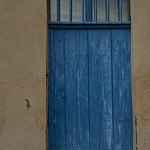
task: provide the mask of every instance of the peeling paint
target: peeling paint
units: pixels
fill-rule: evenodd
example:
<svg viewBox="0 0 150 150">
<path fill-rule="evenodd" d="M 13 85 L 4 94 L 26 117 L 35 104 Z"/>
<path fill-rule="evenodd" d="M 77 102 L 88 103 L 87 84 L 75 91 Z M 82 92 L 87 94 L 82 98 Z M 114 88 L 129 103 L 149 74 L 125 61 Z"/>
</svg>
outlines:
<svg viewBox="0 0 150 150">
<path fill-rule="evenodd" d="M 27 110 L 31 107 L 30 103 L 28 99 L 26 99 L 26 104 Z"/>
</svg>

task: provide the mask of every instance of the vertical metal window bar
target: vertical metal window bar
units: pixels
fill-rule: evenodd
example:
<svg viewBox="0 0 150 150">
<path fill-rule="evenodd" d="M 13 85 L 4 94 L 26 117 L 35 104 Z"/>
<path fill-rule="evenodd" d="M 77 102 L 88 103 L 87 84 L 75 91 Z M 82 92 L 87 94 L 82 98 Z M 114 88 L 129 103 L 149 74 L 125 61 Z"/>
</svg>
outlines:
<svg viewBox="0 0 150 150">
<path fill-rule="evenodd" d="M 90 22 L 92 21 L 92 0 L 82 0 L 82 23 L 85 22 L 89 23 Z M 49 15 L 49 23 L 60 23 L 61 19 L 61 11 L 60 2 L 62 1 L 58 0 L 55 0 L 56 4 L 55 5 L 57 6 L 56 11 L 56 22 L 52 20 L 51 19 L 52 15 L 52 11 L 50 14 L 51 9 L 50 11 L 51 4 L 49 0 L 48 2 L 49 2 L 48 6 L 49 12 L 48 11 Z M 123 5 L 123 1 L 122 0 L 118 0 L 118 6 L 119 4 L 118 13 L 118 21 L 114 22 L 115 24 L 119 23 L 124 24 L 130 24 L 131 22 L 129 18 L 127 21 L 123 21 L 123 14 L 125 10 L 122 9 L 124 9 L 122 5 Z M 94 22 L 97 23 L 102 23 L 104 22 L 97 22 L 98 16 L 98 8 L 97 3 L 98 5 L 98 0 L 93 0 L 94 2 L 94 8 L 95 6 L 94 15 Z M 105 23 L 110 23 L 110 17 L 109 10 L 110 12 L 109 8 L 110 2 L 111 1 L 107 0 L 105 1 L 107 5 L 106 6 L 106 21 Z M 72 23 L 72 0 L 68 0 L 69 2 L 69 23 Z M 79 23 L 81 23 L 80 21 Z"/>
<path fill-rule="evenodd" d="M 97 0 L 95 0 L 95 22 L 97 22 Z"/>
<path fill-rule="evenodd" d="M 82 0 L 82 22 L 84 22 L 84 0 Z"/>
<path fill-rule="evenodd" d="M 69 0 L 69 22 L 72 22 L 72 0 Z"/>
<path fill-rule="evenodd" d="M 60 22 L 60 0 L 57 0 L 57 22 Z"/>
<path fill-rule="evenodd" d="M 119 21 L 122 22 L 122 0 L 119 0 L 119 19 L 120 17 Z"/>
<path fill-rule="evenodd" d="M 107 24 L 109 21 L 109 0 L 107 0 Z"/>
</svg>

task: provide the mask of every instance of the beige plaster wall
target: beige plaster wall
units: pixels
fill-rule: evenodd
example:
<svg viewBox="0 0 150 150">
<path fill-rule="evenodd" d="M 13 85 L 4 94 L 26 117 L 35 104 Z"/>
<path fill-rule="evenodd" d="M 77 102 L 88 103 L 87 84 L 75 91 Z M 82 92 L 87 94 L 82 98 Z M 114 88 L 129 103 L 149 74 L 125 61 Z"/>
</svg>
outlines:
<svg viewBox="0 0 150 150">
<path fill-rule="evenodd" d="M 46 58 L 47 42 L 46 9 L 46 0 L 24 0 L 26 1 L 18 0 L 0 0 L 0 149 L 5 150 L 45 150 L 46 148 L 46 95 Z M 134 76 L 133 75 L 134 83 L 133 87 L 134 89 L 134 100 L 135 106 L 134 110 L 137 120 L 136 128 L 137 128 L 137 145 L 138 150 L 150 150 L 150 74 L 150 31 L 149 27 L 150 19 L 150 0 L 133 0 L 133 29 L 132 27 L 133 35 L 133 54 Z"/>
<path fill-rule="evenodd" d="M 133 36 L 134 60 L 134 87 L 135 107 L 135 113 L 137 120 L 137 146 L 138 150 L 150 150 L 150 0 L 133 0 Z"/>
<path fill-rule="evenodd" d="M 46 19 L 46 0 L 0 0 L 0 150 L 46 150 L 46 136 L 45 132 L 46 128 L 46 64 L 46 47 L 47 43 L 46 38 L 47 34 Z M 26 99 L 29 101 L 28 106 L 32 106 L 29 109 L 25 106 L 27 105 Z"/>
</svg>

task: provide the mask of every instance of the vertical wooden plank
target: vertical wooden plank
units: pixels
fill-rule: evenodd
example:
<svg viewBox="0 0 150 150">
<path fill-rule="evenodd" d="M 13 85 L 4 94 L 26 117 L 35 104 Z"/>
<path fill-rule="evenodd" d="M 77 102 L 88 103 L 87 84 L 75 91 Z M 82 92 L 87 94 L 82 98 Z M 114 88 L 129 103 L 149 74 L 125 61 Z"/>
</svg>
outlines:
<svg viewBox="0 0 150 150">
<path fill-rule="evenodd" d="M 79 42 L 77 38 L 79 33 L 79 31 L 73 30 L 66 30 L 65 33 L 65 64 L 66 72 L 65 70 L 66 82 L 66 104 L 66 150 L 74 150 L 78 148 L 79 146 L 79 136 L 78 132 L 79 130 L 78 121 L 79 123 L 78 113 L 77 88 L 77 46 L 79 43 L 77 42 Z"/>
<path fill-rule="evenodd" d="M 55 69 L 56 67 L 55 76 L 55 92 L 54 107 L 53 122 L 55 126 L 54 133 L 55 131 L 55 149 L 58 150 L 65 150 L 65 101 L 64 94 L 65 90 L 64 79 L 65 78 L 64 75 L 65 68 L 64 65 L 64 45 L 64 30 L 54 30 L 54 47 L 55 55 L 52 57 L 55 57 Z"/>
<path fill-rule="evenodd" d="M 112 53 L 113 63 L 112 61 L 113 69 L 113 99 L 114 119 L 114 150 L 118 150 L 119 149 L 124 150 L 129 149 L 127 150 L 132 150 L 133 148 L 133 140 L 132 113 L 132 103 L 131 76 L 131 55 L 130 34 L 130 30 L 126 29 L 122 30 L 112 30 Z"/>
<path fill-rule="evenodd" d="M 100 37 L 101 41 L 100 42 L 101 60 L 101 71 L 102 89 L 102 94 L 101 92 L 102 100 L 102 150 L 111 150 L 112 148 L 113 140 L 113 134 L 112 115 L 112 83 L 111 60 L 111 31 L 109 30 L 102 30 L 100 33 Z"/>
<path fill-rule="evenodd" d="M 65 68 L 67 68 L 65 73 L 66 79 L 66 150 L 88 149 L 89 149 L 89 133 L 88 106 L 88 85 L 87 60 L 87 56 L 86 31 L 72 30 L 66 30 L 65 33 Z"/>
<path fill-rule="evenodd" d="M 124 96 L 128 99 L 126 105 L 126 111 L 125 109 L 126 115 L 126 137 L 125 142 L 128 148 L 128 150 L 132 150 L 133 148 L 133 121 L 132 104 L 132 88 L 131 71 L 131 33 L 129 29 L 128 29 L 125 34 L 125 43 L 124 41 L 125 47 L 125 54 L 124 54 L 126 62 L 125 60 L 124 64 L 125 62 L 125 71 L 126 73 L 124 81 L 125 81 L 125 94 Z"/>
<path fill-rule="evenodd" d="M 90 136 L 91 150 L 107 150 L 112 149 L 113 125 L 112 127 L 112 96 L 111 75 L 111 43 L 110 30 L 90 30 L 88 33 L 88 38 L 89 60 L 89 93 L 90 115 Z"/>
<path fill-rule="evenodd" d="M 78 56 L 77 61 L 78 65 L 77 74 L 77 81 L 78 79 L 77 86 L 78 101 L 78 105 L 79 123 L 79 149 L 82 150 L 89 150 L 89 120 L 88 103 L 88 57 L 87 40 L 87 30 L 79 30 L 79 48 L 78 46 L 79 51 L 77 53 Z"/>
<path fill-rule="evenodd" d="M 55 59 L 54 55 L 53 40 L 53 30 L 50 30 L 49 28 L 49 131 L 48 129 L 49 133 L 49 149 L 53 149 L 54 137 L 53 131 L 54 127 L 53 122 L 53 105 L 54 93 L 54 89 L 55 73 Z"/>
<path fill-rule="evenodd" d="M 88 41 L 89 59 L 89 103 L 90 127 L 90 142 L 91 150 L 96 150 L 101 149 L 101 132 L 102 112 L 101 101 L 102 103 L 101 96 L 101 87 L 100 89 L 101 84 L 100 71 L 101 70 L 100 65 L 101 59 L 100 54 L 98 51 L 99 44 L 98 44 L 100 40 L 98 40 L 99 38 L 99 32 L 98 30 L 94 30 L 92 31 L 88 31 Z"/>
</svg>

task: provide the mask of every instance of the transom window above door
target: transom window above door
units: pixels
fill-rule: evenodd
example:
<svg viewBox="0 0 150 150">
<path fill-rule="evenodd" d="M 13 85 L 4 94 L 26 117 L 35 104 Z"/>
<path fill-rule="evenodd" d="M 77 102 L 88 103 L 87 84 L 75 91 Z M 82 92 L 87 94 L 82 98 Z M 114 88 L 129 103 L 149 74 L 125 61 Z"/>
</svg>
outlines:
<svg viewBox="0 0 150 150">
<path fill-rule="evenodd" d="M 103 23 L 110 24 L 130 24 L 131 17 L 130 16 L 130 0 L 48 0 L 48 5 L 49 15 L 48 17 L 49 23 L 88 23 L 105 24 Z"/>
</svg>

